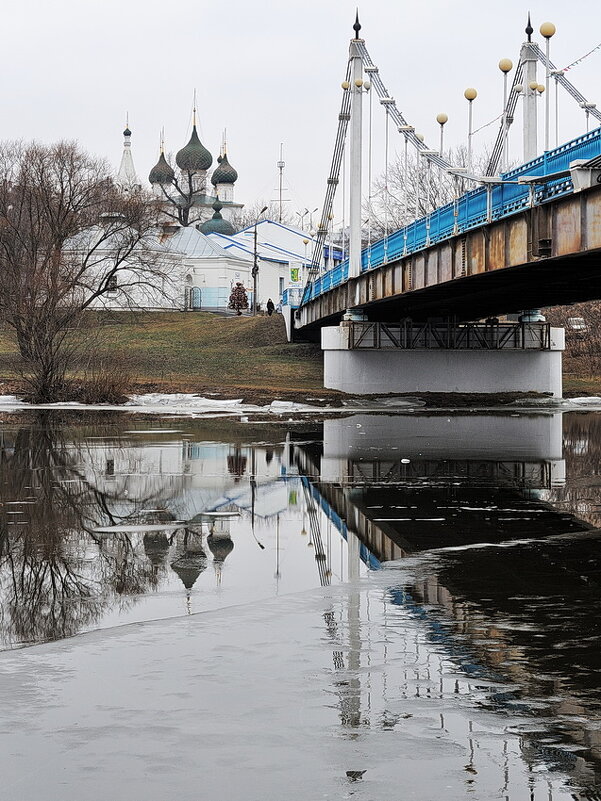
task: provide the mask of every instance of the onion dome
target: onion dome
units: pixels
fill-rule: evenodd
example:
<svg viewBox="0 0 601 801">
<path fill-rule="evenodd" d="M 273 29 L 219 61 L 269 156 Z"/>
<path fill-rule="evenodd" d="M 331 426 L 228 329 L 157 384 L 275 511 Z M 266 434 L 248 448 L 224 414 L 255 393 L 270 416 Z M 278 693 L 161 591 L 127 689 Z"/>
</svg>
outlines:
<svg viewBox="0 0 601 801">
<path fill-rule="evenodd" d="M 217 197 L 213 205 L 214 213 L 212 218 L 202 223 L 199 227 L 200 232 L 206 235 L 212 233 L 218 233 L 230 236 L 234 234 L 235 230 L 232 224 L 223 218 L 220 212 L 223 207 L 218 198 Z"/>
<path fill-rule="evenodd" d="M 238 172 L 230 165 L 226 154 L 224 153 L 219 162 L 219 166 L 216 168 L 211 177 L 211 183 L 215 186 L 218 184 L 233 184 L 238 178 Z"/>
<path fill-rule="evenodd" d="M 158 569 L 164 562 L 169 549 L 169 542 L 164 532 L 146 533 L 143 539 L 143 545 L 145 554 L 155 569 Z"/>
<path fill-rule="evenodd" d="M 230 554 L 234 547 L 234 543 L 229 536 L 216 536 L 210 533 L 207 538 L 207 543 L 211 551 L 216 562 L 224 562 L 225 558 Z"/>
<path fill-rule="evenodd" d="M 123 136 L 125 137 L 133 135 L 132 134 L 132 133 L 128 126 L 127 126 L 123 132 Z"/>
<path fill-rule="evenodd" d="M 205 556 L 184 554 L 171 563 L 171 567 L 178 576 L 187 590 L 191 590 L 199 575 L 206 569 L 207 565 Z"/>
<path fill-rule="evenodd" d="M 191 172 L 203 171 L 209 169 L 213 160 L 211 154 L 202 144 L 199 139 L 197 132 L 196 126 L 194 124 L 191 137 L 187 145 L 176 153 L 176 164 L 182 171 Z"/>
<path fill-rule="evenodd" d="M 172 183 L 175 177 L 175 174 L 172 168 L 166 160 L 163 152 L 162 151 L 160 157 L 157 163 L 150 172 L 149 177 L 149 182 L 152 184 L 167 184 Z"/>
</svg>

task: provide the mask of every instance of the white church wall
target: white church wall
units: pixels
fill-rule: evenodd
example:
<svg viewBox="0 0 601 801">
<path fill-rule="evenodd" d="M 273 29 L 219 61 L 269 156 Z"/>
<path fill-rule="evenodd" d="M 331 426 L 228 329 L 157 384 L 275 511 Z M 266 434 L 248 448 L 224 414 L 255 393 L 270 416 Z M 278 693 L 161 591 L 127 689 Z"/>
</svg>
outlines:
<svg viewBox="0 0 601 801">
<path fill-rule="evenodd" d="M 270 298 L 276 306 L 281 300 L 282 291 L 288 286 L 289 266 L 287 263 L 276 263 L 263 260 L 259 260 L 258 287 L 258 301 L 262 309 L 265 309 L 267 301 Z"/>
<path fill-rule="evenodd" d="M 249 290 L 251 282 L 251 265 L 239 260 L 223 258 L 205 259 L 191 270 L 190 275 L 192 279 L 191 288 L 199 290 L 193 294 L 190 308 L 209 309 L 227 309 L 231 290 L 236 282 L 241 282 Z"/>
</svg>

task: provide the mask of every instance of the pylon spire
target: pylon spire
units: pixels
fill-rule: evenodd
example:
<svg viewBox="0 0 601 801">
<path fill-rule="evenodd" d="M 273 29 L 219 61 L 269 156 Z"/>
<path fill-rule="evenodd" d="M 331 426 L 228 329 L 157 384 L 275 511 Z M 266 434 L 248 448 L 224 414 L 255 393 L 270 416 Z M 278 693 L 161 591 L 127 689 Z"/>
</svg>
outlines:
<svg viewBox="0 0 601 801">
<path fill-rule="evenodd" d="M 361 29 L 361 25 L 359 21 L 358 8 L 356 10 L 356 19 L 353 28 L 355 32 L 355 39 L 359 39 L 359 32 Z"/>
<path fill-rule="evenodd" d="M 527 41 L 530 42 L 532 41 L 531 38 L 533 32 L 533 28 L 531 24 L 531 19 L 530 12 L 528 12 L 528 20 L 527 25 L 525 31 L 528 37 Z"/>
</svg>

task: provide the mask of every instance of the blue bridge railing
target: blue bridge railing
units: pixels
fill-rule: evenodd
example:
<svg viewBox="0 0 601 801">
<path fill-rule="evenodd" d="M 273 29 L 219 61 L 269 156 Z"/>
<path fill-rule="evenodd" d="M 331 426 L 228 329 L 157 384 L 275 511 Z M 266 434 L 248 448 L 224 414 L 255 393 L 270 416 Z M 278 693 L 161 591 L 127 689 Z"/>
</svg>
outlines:
<svg viewBox="0 0 601 801">
<path fill-rule="evenodd" d="M 365 272 L 466 231 L 519 212 L 533 203 L 538 204 L 573 191 L 572 179 L 568 176 L 531 187 L 527 184 L 509 183 L 497 184 L 476 188 L 364 249 L 361 256 L 362 262 L 361 271 Z M 601 155 L 601 127 L 578 137 L 500 176 L 505 181 L 510 182 L 529 175 L 546 176 L 569 169 L 570 163 L 578 159 L 589 159 Z M 324 273 L 305 287 L 300 305 L 307 303 L 348 280 L 348 258 L 336 267 Z"/>
</svg>

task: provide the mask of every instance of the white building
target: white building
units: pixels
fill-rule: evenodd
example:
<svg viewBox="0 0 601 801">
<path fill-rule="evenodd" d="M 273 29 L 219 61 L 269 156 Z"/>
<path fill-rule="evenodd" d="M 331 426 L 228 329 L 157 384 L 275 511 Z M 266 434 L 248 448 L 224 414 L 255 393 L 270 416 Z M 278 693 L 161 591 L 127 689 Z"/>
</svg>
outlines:
<svg viewBox="0 0 601 801">
<path fill-rule="evenodd" d="M 257 262 L 257 297 L 259 306 L 264 309 L 268 299 L 280 304 L 285 289 L 295 288 L 300 292 L 306 283 L 308 266 L 313 256 L 315 240 L 305 231 L 270 220 L 263 220 L 236 233 L 230 219 L 243 205 L 235 201 L 235 183 L 239 175 L 229 162 L 224 145 L 216 167 L 210 175 L 212 156 L 200 141 L 194 121 L 190 142 L 175 155 L 178 172 L 167 162 L 162 146 L 159 159 L 148 175 L 153 193 L 162 204 L 164 223 L 150 246 L 159 267 L 160 279 L 129 287 L 127 272 L 121 274 L 112 288 L 94 305 L 104 308 L 139 308 L 155 310 L 226 310 L 233 285 L 239 282 L 246 288 L 250 307 L 253 303 L 253 265 Z M 131 131 L 128 125 L 124 132 L 123 154 L 116 182 L 127 192 L 140 187 L 131 152 Z M 328 245 L 324 249 L 326 270 L 341 260 L 341 250 Z M 192 202 L 175 205 L 168 198 L 181 200 L 178 185 Z M 206 193 L 209 180 L 215 195 Z"/>
<path fill-rule="evenodd" d="M 301 290 L 306 284 L 307 272 L 312 261 L 316 240 L 305 231 L 265 218 L 233 235 L 216 232 L 210 234 L 210 238 L 216 241 L 227 252 L 254 263 L 255 255 L 255 229 L 256 231 L 256 253 L 259 270 L 258 275 L 258 302 L 263 309 L 269 297 L 276 304 L 281 302 L 284 290 L 294 288 Z M 342 259 L 342 250 L 326 243 L 324 247 L 325 270 L 337 265 Z"/>
</svg>

